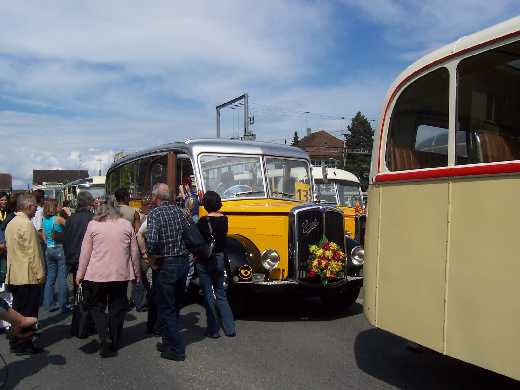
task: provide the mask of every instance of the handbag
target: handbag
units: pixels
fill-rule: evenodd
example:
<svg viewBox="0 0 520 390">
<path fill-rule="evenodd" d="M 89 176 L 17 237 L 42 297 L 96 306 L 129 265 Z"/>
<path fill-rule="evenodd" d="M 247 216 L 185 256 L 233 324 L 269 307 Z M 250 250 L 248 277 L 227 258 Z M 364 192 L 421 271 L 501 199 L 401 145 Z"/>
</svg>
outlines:
<svg viewBox="0 0 520 390">
<path fill-rule="evenodd" d="M 80 284 L 77 289 L 77 292 L 75 297 L 75 301 L 73 309 L 71 327 L 71 335 L 80 339 L 87 338 L 91 332 L 93 325 L 93 320 L 87 308 L 83 293 L 82 285 Z"/>
<path fill-rule="evenodd" d="M 215 239 L 212 228 L 209 218 L 207 218 L 207 220 L 210 236 L 210 243 L 208 244 L 209 248 L 209 257 L 212 257 L 214 253 L 214 249 L 216 244 Z"/>
<path fill-rule="evenodd" d="M 197 225 L 193 223 L 188 222 L 183 230 L 182 235 L 183 240 L 189 252 L 190 252 L 200 261 L 208 260 L 211 256 L 211 250 L 209 245 L 200 232 Z"/>
</svg>

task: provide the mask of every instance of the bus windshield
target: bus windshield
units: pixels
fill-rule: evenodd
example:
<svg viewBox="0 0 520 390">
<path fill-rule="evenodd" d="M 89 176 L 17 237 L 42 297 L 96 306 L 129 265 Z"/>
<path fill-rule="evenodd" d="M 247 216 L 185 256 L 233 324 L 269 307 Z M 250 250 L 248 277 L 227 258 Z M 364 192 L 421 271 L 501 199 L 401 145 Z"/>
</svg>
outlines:
<svg viewBox="0 0 520 390">
<path fill-rule="evenodd" d="M 209 155 L 200 155 L 200 163 L 204 184 L 205 191 L 211 190 L 216 192 L 220 195 L 222 199 L 252 198 L 266 197 L 266 193 L 261 166 L 261 157 Z"/>
<path fill-rule="evenodd" d="M 281 198 L 295 200 L 302 200 L 307 202 L 311 201 L 311 197 L 309 181 L 309 165 L 307 161 L 270 157 L 265 159 L 266 165 L 266 176 L 270 187 L 272 198 Z"/>
<path fill-rule="evenodd" d="M 319 197 L 320 203 L 333 204 L 337 204 L 336 191 L 336 189 L 334 183 L 332 182 L 325 183 L 321 182 L 322 183 L 316 183 L 317 190 L 319 194 Z"/>
<path fill-rule="evenodd" d="M 363 207 L 362 195 L 361 190 L 359 184 L 351 182 L 336 182 L 340 204 L 341 206 L 350 207 L 356 207 L 356 202 L 359 206 Z"/>
</svg>

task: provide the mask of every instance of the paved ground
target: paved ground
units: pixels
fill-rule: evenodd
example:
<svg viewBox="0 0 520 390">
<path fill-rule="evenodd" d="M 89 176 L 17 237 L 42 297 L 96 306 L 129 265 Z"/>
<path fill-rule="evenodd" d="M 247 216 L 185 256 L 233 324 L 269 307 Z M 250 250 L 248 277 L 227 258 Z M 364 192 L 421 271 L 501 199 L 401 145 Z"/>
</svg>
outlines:
<svg viewBox="0 0 520 390">
<path fill-rule="evenodd" d="M 187 361 L 180 363 L 160 359 L 155 349 L 157 338 L 145 336 L 144 313 L 130 312 L 125 327 L 125 344 L 116 358 L 102 359 L 98 356 L 96 338 L 81 340 L 68 337 L 70 318 L 59 315 L 44 318 L 41 322 L 43 328 L 39 342 L 47 349 L 45 353 L 31 357 L 17 357 L 9 354 L 6 341 L 0 342 L 0 351 L 8 363 L 8 389 L 119 389 L 323 389 L 376 389 L 399 388 L 413 389 L 464 388 L 494 388 L 507 389 L 520 388 L 520 383 L 490 372 L 428 351 L 417 353 L 408 350 L 404 340 L 384 332 L 371 328 L 362 314 L 362 306 L 357 304 L 347 310 L 325 311 L 318 300 L 284 299 L 263 297 L 255 301 L 255 313 L 246 319 L 237 321 L 237 338 L 207 339 L 203 337 L 205 320 L 203 308 L 195 304 L 186 307 L 183 311 L 183 335 L 187 343 Z"/>
</svg>

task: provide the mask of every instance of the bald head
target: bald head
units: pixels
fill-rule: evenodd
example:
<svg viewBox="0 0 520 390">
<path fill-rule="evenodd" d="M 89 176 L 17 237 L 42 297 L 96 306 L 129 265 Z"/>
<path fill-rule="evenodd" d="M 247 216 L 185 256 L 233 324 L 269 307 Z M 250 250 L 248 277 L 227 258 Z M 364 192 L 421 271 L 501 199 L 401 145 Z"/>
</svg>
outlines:
<svg viewBox="0 0 520 390">
<path fill-rule="evenodd" d="M 164 183 L 158 183 L 153 186 L 152 193 L 152 197 L 159 203 L 170 201 L 170 190 L 168 185 Z"/>
</svg>

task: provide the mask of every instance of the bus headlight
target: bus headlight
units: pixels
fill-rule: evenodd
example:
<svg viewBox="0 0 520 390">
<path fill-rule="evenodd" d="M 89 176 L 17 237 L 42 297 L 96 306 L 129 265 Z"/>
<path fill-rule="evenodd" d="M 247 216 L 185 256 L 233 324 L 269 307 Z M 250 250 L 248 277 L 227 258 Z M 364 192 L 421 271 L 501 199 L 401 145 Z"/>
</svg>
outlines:
<svg viewBox="0 0 520 390">
<path fill-rule="evenodd" d="M 352 249 L 351 254 L 351 259 L 353 264 L 357 266 L 360 266 L 364 264 L 364 250 L 361 246 L 357 246 Z"/>
<path fill-rule="evenodd" d="M 271 271 L 278 266 L 278 265 L 280 261 L 280 257 L 276 250 L 272 249 L 266 249 L 261 255 L 261 263 L 264 268 L 269 271 Z"/>
</svg>

